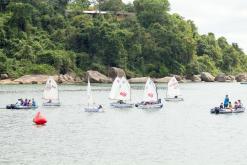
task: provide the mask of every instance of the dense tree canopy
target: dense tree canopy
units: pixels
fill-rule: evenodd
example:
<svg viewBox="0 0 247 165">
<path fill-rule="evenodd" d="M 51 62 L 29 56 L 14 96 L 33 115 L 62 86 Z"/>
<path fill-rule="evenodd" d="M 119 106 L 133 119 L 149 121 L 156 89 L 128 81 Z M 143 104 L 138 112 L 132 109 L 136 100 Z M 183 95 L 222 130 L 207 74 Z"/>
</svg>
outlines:
<svg viewBox="0 0 247 165">
<path fill-rule="evenodd" d="M 186 20 L 181 16 L 177 14 L 170 14 L 169 11 L 170 6 L 168 0 L 135 0 L 133 4 L 125 4 L 120 0 L 35 0 L 0 0 L 0 73 L 6 73 L 13 77 L 17 77 L 21 75 L 28 74 L 46 73 L 55 74 L 75 73 L 80 75 L 89 69 L 95 69 L 107 74 L 108 67 L 114 66 L 123 68 L 127 73 L 128 76 L 147 75 L 156 77 L 160 77 L 172 74 L 191 75 L 206 71 L 216 74 L 222 72 L 230 74 L 247 71 L 247 58 L 245 54 L 236 43 L 229 44 L 226 38 L 222 37 L 218 38 L 212 33 L 200 35 L 197 31 L 196 25 L 190 20 Z M 108 14 L 83 14 L 82 10 L 91 10 L 96 9 L 108 11 Z"/>
</svg>

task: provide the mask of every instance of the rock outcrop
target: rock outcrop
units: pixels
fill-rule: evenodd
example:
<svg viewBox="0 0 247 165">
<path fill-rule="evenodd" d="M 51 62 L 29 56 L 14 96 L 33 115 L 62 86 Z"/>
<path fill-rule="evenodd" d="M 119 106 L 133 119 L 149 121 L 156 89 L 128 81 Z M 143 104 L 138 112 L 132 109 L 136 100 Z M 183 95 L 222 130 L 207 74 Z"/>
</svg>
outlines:
<svg viewBox="0 0 247 165">
<path fill-rule="evenodd" d="M 21 84 L 41 84 L 45 83 L 49 76 L 47 75 L 26 75 L 19 78 L 14 80 L 14 82 Z"/>
<path fill-rule="evenodd" d="M 0 77 L 1 80 L 6 79 L 8 79 L 8 77 L 9 79 L 8 74 L 1 74 Z"/>
<path fill-rule="evenodd" d="M 90 81 L 90 82 L 95 83 L 109 83 L 113 81 L 108 77 L 104 75 L 97 71 L 90 70 L 86 72 L 85 80 L 87 81 L 88 77 Z"/>
<path fill-rule="evenodd" d="M 222 74 L 218 74 L 215 78 L 215 81 L 220 82 L 231 82 L 235 80 L 235 77 L 233 76 L 225 75 L 224 73 L 220 73 Z"/>
<path fill-rule="evenodd" d="M 148 78 L 149 77 L 135 77 L 137 78 L 133 78 L 129 79 L 129 83 L 146 83 L 146 82 Z"/>
<path fill-rule="evenodd" d="M 202 81 L 209 82 L 214 82 L 215 79 L 216 78 L 209 73 L 207 72 L 203 72 L 202 71 L 201 76 Z"/>
<path fill-rule="evenodd" d="M 236 81 L 239 82 L 247 81 L 247 74 L 245 73 L 243 73 L 236 76 Z"/>
<path fill-rule="evenodd" d="M 112 78 L 113 81 L 118 75 L 118 77 L 122 77 L 125 76 L 126 78 L 126 74 L 123 69 L 115 67 L 111 67 L 109 70 L 109 77 Z"/>
<path fill-rule="evenodd" d="M 154 80 L 158 83 L 168 83 L 172 77 L 164 77 L 162 78 L 156 79 Z"/>
</svg>

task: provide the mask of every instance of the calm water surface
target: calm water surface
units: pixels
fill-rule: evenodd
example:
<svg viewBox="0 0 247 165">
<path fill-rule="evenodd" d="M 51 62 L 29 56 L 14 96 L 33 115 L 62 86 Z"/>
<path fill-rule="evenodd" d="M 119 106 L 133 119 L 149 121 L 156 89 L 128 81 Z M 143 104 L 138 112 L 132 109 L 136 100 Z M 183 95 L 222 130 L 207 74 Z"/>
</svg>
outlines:
<svg viewBox="0 0 247 165">
<path fill-rule="evenodd" d="M 181 88 L 185 101 L 178 103 L 171 103 L 165 102 L 164 109 L 157 111 L 145 111 L 134 108 L 129 110 L 116 110 L 109 107 L 108 93 L 109 95 L 110 85 L 93 85 L 93 94 L 96 102 L 102 104 L 105 109 L 105 113 L 86 113 L 83 109 L 86 103 L 86 87 L 77 85 L 68 85 L 60 86 L 60 95 L 62 106 L 58 108 L 47 108 L 41 107 L 37 110 L 31 110 L 27 111 L 23 110 L 15 111 L 0 109 L 0 164 L 7 165 L 17 164 L 30 165 L 35 163 L 37 165 L 50 164 L 55 165 L 59 164 L 108 165 L 199 165 L 242 165 L 246 165 L 247 150 L 247 113 L 238 114 L 216 115 L 209 114 L 209 109 L 223 101 L 225 94 L 229 94 L 232 101 L 240 98 L 247 106 L 247 85 L 241 85 L 237 83 L 194 83 L 192 84 L 181 84 Z M 0 86 L 0 107 L 5 107 L 5 104 L 14 102 L 21 97 L 35 97 L 39 104 L 42 104 L 42 85 L 8 85 L 6 86 Z M 39 127 L 32 124 L 32 119 L 38 110 L 45 115 L 48 121 L 47 125 Z M 132 94 L 133 102 L 142 101 L 143 86 L 142 85 L 132 85 Z M 161 84 L 159 87 L 159 94 L 162 98 L 165 96 L 166 86 Z"/>
</svg>

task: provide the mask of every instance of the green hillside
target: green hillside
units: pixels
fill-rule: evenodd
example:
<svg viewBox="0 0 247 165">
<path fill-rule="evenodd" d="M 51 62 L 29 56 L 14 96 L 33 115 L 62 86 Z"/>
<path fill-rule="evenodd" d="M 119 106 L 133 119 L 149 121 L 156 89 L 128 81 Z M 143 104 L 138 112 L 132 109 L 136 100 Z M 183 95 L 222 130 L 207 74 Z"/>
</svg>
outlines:
<svg viewBox="0 0 247 165">
<path fill-rule="evenodd" d="M 93 69 L 97 70 L 103 73 L 107 73 L 108 67 L 114 66 L 119 67 L 124 69 L 129 77 L 138 76 L 142 76 L 163 77 L 169 74 L 190 75 L 197 74 L 203 71 L 207 71 L 213 74 L 221 72 L 229 74 L 233 74 L 247 71 L 247 58 L 245 54 L 236 43 L 229 44 L 224 37 L 216 38 L 213 33 L 202 35 L 198 33 L 196 25 L 190 20 L 186 20 L 181 16 L 177 14 L 170 14 L 169 11 L 170 6 L 168 0 L 135 0 L 133 5 L 129 4 L 124 4 L 119 0 L 96 0 L 90 2 L 86 0 L 75 0 L 71 2 L 68 0 L 0 0 L 0 73 L 6 73 L 12 77 L 18 77 L 27 74 L 58 74 L 75 73 L 82 76 L 86 70 Z M 109 11 L 106 13 L 86 14 L 82 11 L 97 9 L 103 11 Z"/>
</svg>

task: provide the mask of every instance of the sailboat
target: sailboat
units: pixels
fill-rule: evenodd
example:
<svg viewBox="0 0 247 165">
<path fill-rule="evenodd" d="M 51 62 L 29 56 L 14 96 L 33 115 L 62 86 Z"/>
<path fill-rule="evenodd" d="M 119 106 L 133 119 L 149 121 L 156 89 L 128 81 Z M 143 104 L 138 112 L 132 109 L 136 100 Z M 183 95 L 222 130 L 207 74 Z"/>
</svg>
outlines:
<svg viewBox="0 0 247 165">
<path fill-rule="evenodd" d="M 113 100 L 117 100 L 119 101 L 110 104 L 112 107 L 117 108 L 132 108 L 133 106 L 133 104 L 127 103 L 125 102 L 131 100 L 131 90 L 129 82 L 127 81 L 125 77 L 122 77 L 121 79 L 118 77 L 117 76 L 113 83 L 109 97 L 109 98 Z"/>
<path fill-rule="evenodd" d="M 183 101 L 184 99 L 178 96 L 181 96 L 180 90 L 178 82 L 175 77 L 172 77 L 168 83 L 168 87 L 165 100 L 168 101 L 172 101 L 176 102 L 179 101 Z"/>
<path fill-rule="evenodd" d="M 162 108 L 163 106 L 162 102 L 161 104 L 161 99 L 158 99 L 158 95 L 156 86 L 153 81 L 149 78 L 148 78 L 147 82 L 146 82 L 144 90 L 144 94 L 143 101 L 140 103 L 135 104 L 136 107 L 142 109 L 153 109 Z"/>
<path fill-rule="evenodd" d="M 44 89 L 43 96 L 42 98 L 46 101 L 43 104 L 43 106 L 60 106 L 60 102 L 59 97 L 58 87 L 57 84 L 51 76 L 50 76 L 46 82 L 45 88 Z"/>
<path fill-rule="evenodd" d="M 101 105 L 96 105 L 94 102 L 91 90 L 91 87 L 89 79 L 88 80 L 87 90 L 88 106 L 83 109 L 87 112 L 99 112 L 103 111 L 103 109 Z"/>
</svg>

